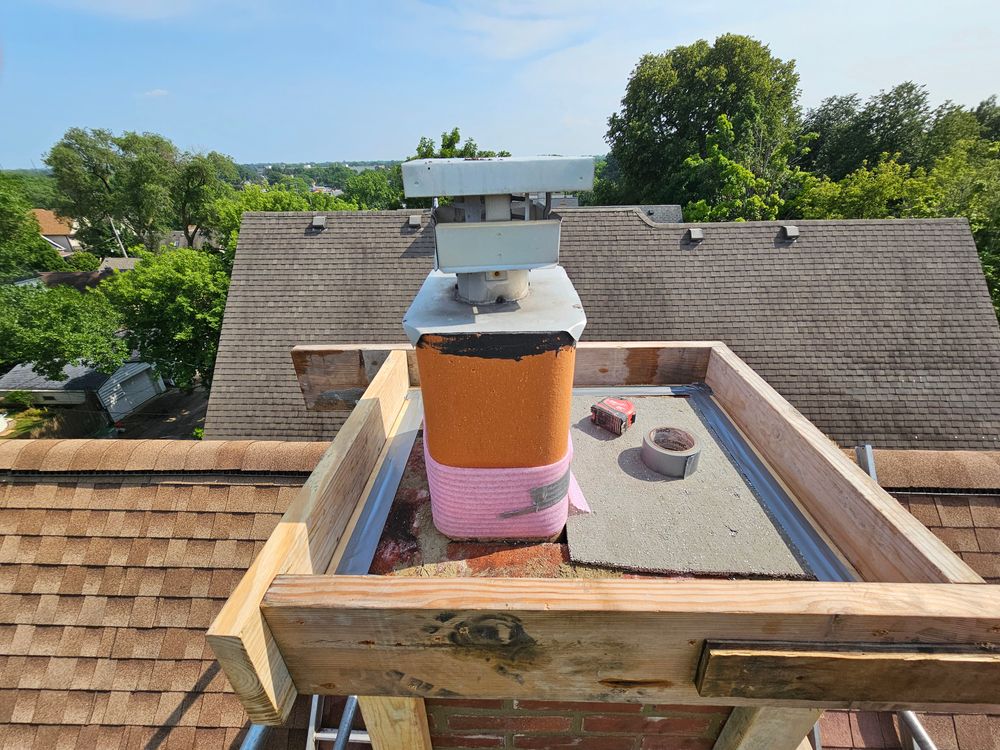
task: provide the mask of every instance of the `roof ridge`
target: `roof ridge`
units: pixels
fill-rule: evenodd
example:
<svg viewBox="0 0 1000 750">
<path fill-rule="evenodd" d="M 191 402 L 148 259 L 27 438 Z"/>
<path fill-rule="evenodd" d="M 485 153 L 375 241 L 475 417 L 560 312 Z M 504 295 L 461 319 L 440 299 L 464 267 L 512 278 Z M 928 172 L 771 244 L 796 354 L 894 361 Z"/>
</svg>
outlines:
<svg viewBox="0 0 1000 750">
<path fill-rule="evenodd" d="M 99 473 L 103 475 L 117 473 L 189 473 L 201 475 L 207 472 L 279 473 L 310 473 L 330 444 L 325 442 L 241 440 L 189 440 L 28 439 L 0 441 L 0 471 L 58 474 Z"/>
</svg>

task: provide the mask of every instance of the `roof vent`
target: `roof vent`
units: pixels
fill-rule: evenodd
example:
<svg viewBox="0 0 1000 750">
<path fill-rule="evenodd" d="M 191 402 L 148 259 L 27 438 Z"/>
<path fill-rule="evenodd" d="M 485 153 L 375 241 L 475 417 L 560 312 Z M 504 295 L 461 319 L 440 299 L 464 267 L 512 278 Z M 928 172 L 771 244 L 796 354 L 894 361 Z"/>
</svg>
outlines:
<svg viewBox="0 0 1000 750">
<path fill-rule="evenodd" d="M 421 225 L 421 214 L 411 214 L 408 219 L 408 226 L 411 228 L 419 228 Z"/>
<path fill-rule="evenodd" d="M 797 226 L 793 225 L 783 225 L 782 227 L 784 238 L 788 241 L 793 242 L 798 239 L 800 234 Z"/>
<path fill-rule="evenodd" d="M 313 215 L 310 226 L 311 230 L 320 231 L 325 229 L 326 223 L 326 215 Z"/>
<path fill-rule="evenodd" d="M 688 241 L 693 243 L 697 242 L 701 242 L 704 238 L 704 230 L 699 227 L 693 227 L 688 230 Z"/>
</svg>

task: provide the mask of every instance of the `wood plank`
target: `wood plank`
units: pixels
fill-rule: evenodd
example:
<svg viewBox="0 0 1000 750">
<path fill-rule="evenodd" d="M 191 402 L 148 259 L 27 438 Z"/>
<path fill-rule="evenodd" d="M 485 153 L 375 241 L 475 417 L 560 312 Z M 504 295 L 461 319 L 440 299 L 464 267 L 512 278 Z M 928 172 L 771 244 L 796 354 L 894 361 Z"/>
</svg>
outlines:
<svg viewBox="0 0 1000 750">
<path fill-rule="evenodd" d="M 706 380 L 719 403 L 750 439 L 817 522 L 866 580 L 909 582 L 982 582 L 981 578 L 940 540 L 875 483 L 831 441 L 727 347 L 720 344 L 713 349 L 708 365 Z"/>
<path fill-rule="evenodd" d="M 260 602 L 276 575 L 284 573 L 323 573 L 352 515 L 390 429 L 395 422 L 409 388 L 404 353 L 392 353 L 277 526 L 271 536 L 210 627 L 206 638 L 253 723 L 283 724 L 297 694 L 280 652 L 260 612 Z"/>
<path fill-rule="evenodd" d="M 432 748 L 425 705 L 423 698 L 359 696 L 358 700 L 372 744 L 373 750 L 428 750 Z"/>
<path fill-rule="evenodd" d="M 686 384 L 704 381 L 713 342 L 579 342 L 576 356 L 575 387 L 630 385 L 663 385 Z M 406 351 L 410 385 L 419 386 L 419 374 L 413 347 L 408 344 L 352 344 L 348 345 L 300 345 L 291 350 L 292 361 L 307 409 L 315 411 L 350 411 L 390 351 Z"/>
<path fill-rule="evenodd" d="M 812 749 L 806 736 L 821 716 L 822 711 L 814 709 L 797 709 L 736 707 L 726 722 L 712 750 L 795 750 Z"/>
<path fill-rule="evenodd" d="M 869 645 L 859 649 L 857 644 L 794 643 L 744 642 L 732 643 L 706 642 L 699 666 L 696 684 L 700 695 L 711 697 L 737 697 L 788 700 L 820 701 L 824 700 L 877 702 L 902 707 L 918 704 L 953 702 L 979 702 L 984 694 L 993 694 L 1000 701 L 1000 654 L 977 648 L 951 650 Z"/>
<path fill-rule="evenodd" d="M 306 345 L 293 347 L 290 354 L 307 409 L 315 411 L 350 411 L 356 404 L 392 351 L 406 352 L 410 385 L 419 385 L 419 378 L 413 346 L 406 344 L 352 344 L 348 345 Z"/>
<path fill-rule="evenodd" d="M 981 584 L 962 585 L 638 579 L 418 579 L 342 576 L 281 576 L 274 580 L 261 608 L 297 687 L 311 693 L 620 701 L 801 707 L 859 707 L 856 701 L 702 697 L 696 691 L 695 676 L 704 640 L 765 640 L 802 642 L 1000 645 L 1000 587 Z M 997 694 L 982 693 L 981 703 L 996 702 Z M 975 670 L 970 668 L 965 680 L 976 685 Z M 862 703 L 860 707 L 882 709 L 885 703 Z"/>
<path fill-rule="evenodd" d="M 714 342 L 580 342 L 577 347 L 574 381 L 574 387 L 636 385 L 685 385 L 704 381 Z"/>
</svg>

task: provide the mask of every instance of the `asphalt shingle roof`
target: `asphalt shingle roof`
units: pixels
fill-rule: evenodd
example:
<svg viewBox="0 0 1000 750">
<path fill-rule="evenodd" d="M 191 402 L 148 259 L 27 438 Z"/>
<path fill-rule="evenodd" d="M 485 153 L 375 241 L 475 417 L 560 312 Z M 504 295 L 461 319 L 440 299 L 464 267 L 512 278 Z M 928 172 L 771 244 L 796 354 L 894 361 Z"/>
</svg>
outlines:
<svg viewBox="0 0 1000 750">
<path fill-rule="evenodd" d="M 723 340 L 830 437 L 845 446 L 867 440 L 882 448 L 992 448 L 1000 446 L 1000 334 L 966 220 L 796 221 L 802 236 L 792 244 L 784 240 L 780 222 L 704 224 L 704 241 L 693 245 L 686 240 L 689 224 L 654 224 L 634 209 L 563 209 L 561 260 L 582 296 L 589 320 L 584 340 Z M 310 233 L 311 213 L 251 213 L 244 216 L 207 418 L 206 434 L 211 438 L 330 439 L 343 417 L 305 411 L 290 359 L 292 345 L 405 341 L 400 320 L 432 264 L 433 238 L 426 212 L 421 229 L 409 230 L 405 211 L 329 213 L 325 231 Z"/>
<path fill-rule="evenodd" d="M 36 391 L 44 390 L 51 391 L 95 391 L 109 379 L 109 375 L 87 366 L 79 365 L 68 365 L 63 368 L 62 372 L 67 378 L 60 381 L 52 380 L 36 372 L 30 364 L 21 364 L 14 367 L 0 378 L 0 392 L 17 390 Z"/>
<path fill-rule="evenodd" d="M 238 748 L 248 721 L 205 640 L 205 631 L 266 540 L 327 446 L 321 443 L 297 444 L 241 441 L 213 442 L 171 440 L 0 440 L 0 746 L 14 748 Z M 271 731 L 267 747 L 304 748 L 308 701 L 299 701 L 288 727 Z"/>
</svg>

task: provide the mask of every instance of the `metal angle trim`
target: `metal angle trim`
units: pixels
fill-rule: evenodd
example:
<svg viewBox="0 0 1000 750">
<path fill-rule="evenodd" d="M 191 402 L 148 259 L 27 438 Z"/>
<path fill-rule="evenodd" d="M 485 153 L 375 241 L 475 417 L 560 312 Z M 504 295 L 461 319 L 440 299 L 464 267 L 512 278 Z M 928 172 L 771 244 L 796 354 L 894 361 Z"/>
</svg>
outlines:
<svg viewBox="0 0 1000 750">
<path fill-rule="evenodd" d="M 423 418 L 422 398 L 418 391 L 411 391 L 404 404 L 404 412 L 400 418 L 399 428 L 391 440 L 390 448 L 373 484 L 370 495 L 364 500 L 364 508 L 352 533 L 336 571 L 337 574 L 356 575 L 367 574 L 384 527 Z"/>
<path fill-rule="evenodd" d="M 760 500 L 778 527 L 820 581 L 853 581 L 853 576 L 806 518 L 781 485 L 724 412 L 711 398 L 712 392 L 707 385 L 692 387 L 689 394 L 693 406 Z"/>
</svg>

